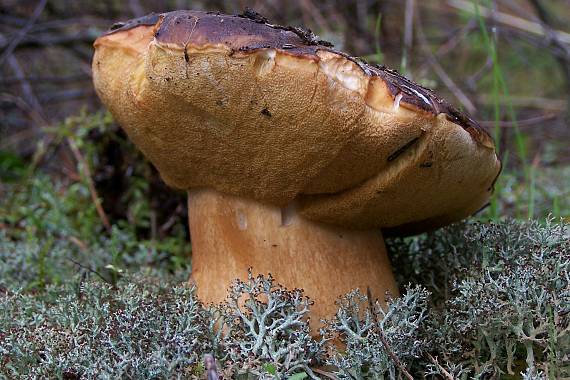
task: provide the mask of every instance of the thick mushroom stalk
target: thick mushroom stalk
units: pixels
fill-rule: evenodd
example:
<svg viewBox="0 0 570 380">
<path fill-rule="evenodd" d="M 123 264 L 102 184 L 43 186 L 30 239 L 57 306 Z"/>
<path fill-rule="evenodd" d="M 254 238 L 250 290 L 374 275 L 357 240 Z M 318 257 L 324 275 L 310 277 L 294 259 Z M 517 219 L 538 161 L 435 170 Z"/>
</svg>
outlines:
<svg viewBox="0 0 570 380">
<path fill-rule="evenodd" d="M 193 247 L 193 274 L 201 298 L 206 301 L 221 301 L 229 281 L 244 275 L 250 266 L 257 273 L 272 273 L 284 286 L 302 288 L 316 301 L 312 320 L 331 316 L 336 297 L 354 288 L 369 289 L 382 300 L 385 292 L 397 293 L 379 230 L 392 234 L 418 232 L 443 226 L 471 215 L 488 201 L 500 168 L 492 139 L 476 122 L 428 90 L 387 68 L 369 65 L 332 48 L 307 31 L 271 24 L 251 11 L 241 17 L 195 11 L 178 11 L 131 20 L 96 40 L 93 70 L 94 86 L 105 105 L 170 186 L 189 191 L 191 236 Z"/>
<path fill-rule="evenodd" d="M 289 288 L 302 288 L 311 299 L 319 301 L 310 309 L 315 322 L 322 317 L 332 317 L 337 309 L 335 302 L 338 297 L 356 288 L 366 293 L 369 287 L 373 296 L 383 301 L 387 293 L 396 297 L 398 293 L 382 236 L 379 229 L 362 231 L 334 226 L 308 220 L 298 215 L 293 206 L 283 209 L 242 198 L 223 194 L 212 190 L 193 190 L 188 193 L 189 220 L 192 239 L 192 279 L 196 282 L 199 299 L 208 302 L 220 302 L 226 297 L 228 284 L 234 279 L 243 277 L 250 266 L 257 273 L 271 273 L 277 282 Z"/>
</svg>

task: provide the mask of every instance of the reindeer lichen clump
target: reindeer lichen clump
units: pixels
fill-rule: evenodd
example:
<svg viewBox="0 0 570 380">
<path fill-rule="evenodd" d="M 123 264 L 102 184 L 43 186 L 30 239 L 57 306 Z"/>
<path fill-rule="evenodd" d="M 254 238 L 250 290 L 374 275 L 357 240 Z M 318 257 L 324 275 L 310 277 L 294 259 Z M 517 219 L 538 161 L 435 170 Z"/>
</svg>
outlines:
<svg viewBox="0 0 570 380">
<path fill-rule="evenodd" d="M 284 378 L 301 371 L 315 378 L 311 368 L 323 354 L 324 340 L 315 340 L 311 337 L 308 316 L 311 302 L 300 289 L 287 290 L 277 284 L 271 276 L 255 276 L 249 271 L 247 281 L 236 280 L 230 288 L 226 303 L 222 307 L 225 332 L 222 343 L 225 348 L 227 361 L 236 373 L 248 372 L 261 377 L 268 375 Z"/>
<path fill-rule="evenodd" d="M 64 242 L 38 256 L 42 242 L 20 244 L 0 237 L 0 288 L 0 378 L 89 378 L 102 374 L 112 377 L 174 378 L 211 375 L 223 378 L 294 378 L 384 379 L 435 376 L 449 379 L 496 378 L 506 375 L 520 376 L 529 380 L 570 377 L 570 232 L 565 223 L 509 222 L 497 224 L 470 223 L 453 227 L 423 237 L 393 241 L 394 260 L 402 275 L 415 285 L 408 286 L 399 298 L 388 298 L 386 307 L 357 290 L 339 298 L 336 316 L 326 321 L 318 336 L 311 335 L 307 316 L 312 302 L 299 289 L 287 290 L 275 282 L 271 276 L 248 276 L 247 280 L 234 282 L 224 303 L 206 307 L 197 300 L 194 289 L 153 276 L 143 268 L 136 276 L 126 271 L 115 282 L 107 283 L 90 272 L 70 275 L 64 285 L 46 285 L 39 291 L 33 276 L 24 276 L 11 268 L 29 264 L 40 258 L 45 265 L 62 264 L 65 271 Z"/>
</svg>

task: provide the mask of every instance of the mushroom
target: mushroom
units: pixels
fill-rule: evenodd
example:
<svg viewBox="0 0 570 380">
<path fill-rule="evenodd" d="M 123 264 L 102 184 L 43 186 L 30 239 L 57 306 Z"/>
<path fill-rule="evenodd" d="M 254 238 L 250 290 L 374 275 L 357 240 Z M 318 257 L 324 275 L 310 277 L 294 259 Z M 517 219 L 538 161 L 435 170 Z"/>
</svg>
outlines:
<svg viewBox="0 0 570 380">
<path fill-rule="evenodd" d="M 222 301 L 229 281 L 245 275 L 249 267 L 260 273 L 270 272 L 278 282 L 289 288 L 302 288 L 315 302 L 311 316 L 318 318 L 334 315 L 336 297 L 354 288 L 369 289 L 375 297 L 398 293 L 381 234 L 410 234 L 433 229 L 463 219 L 480 209 L 489 199 L 500 168 L 492 139 L 476 122 L 427 89 L 382 66 L 370 65 L 337 50 L 305 30 L 269 24 L 264 18 L 251 11 L 239 16 L 197 11 L 178 11 L 149 15 L 117 26 L 94 42 L 93 76 L 97 93 L 132 140 L 157 168 L 166 184 L 187 191 L 192 245 L 192 275 L 199 297 L 206 302 Z"/>
</svg>

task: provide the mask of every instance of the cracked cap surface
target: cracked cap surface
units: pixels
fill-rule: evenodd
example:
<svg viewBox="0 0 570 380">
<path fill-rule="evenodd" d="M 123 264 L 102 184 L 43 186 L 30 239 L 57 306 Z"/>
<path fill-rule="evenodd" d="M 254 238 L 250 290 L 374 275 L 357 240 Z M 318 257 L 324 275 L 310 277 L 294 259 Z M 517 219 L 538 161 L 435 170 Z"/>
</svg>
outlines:
<svg viewBox="0 0 570 380">
<path fill-rule="evenodd" d="M 195 11 L 177 11 L 158 15 L 151 15 L 122 24 L 96 40 L 93 67 L 94 83 L 99 96 L 129 136 L 158 169 L 167 184 L 180 189 L 204 187 L 282 207 L 294 201 L 300 214 L 313 220 L 359 229 L 380 227 L 393 232 L 417 232 L 447 224 L 472 214 L 487 202 L 500 169 L 492 139 L 476 122 L 427 89 L 384 67 L 369 65 L 334 49 L 308 31 L 269 24 L 264 18 L 252 12 L 237 16 Z"/>
</svg>

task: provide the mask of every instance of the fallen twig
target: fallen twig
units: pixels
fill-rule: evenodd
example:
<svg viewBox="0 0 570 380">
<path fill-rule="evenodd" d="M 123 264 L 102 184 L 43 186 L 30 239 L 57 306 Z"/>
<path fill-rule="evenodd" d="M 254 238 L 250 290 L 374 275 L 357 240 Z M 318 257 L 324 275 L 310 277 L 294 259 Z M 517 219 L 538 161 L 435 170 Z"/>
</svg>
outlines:
<svg viewBox="0 0 570 380">
<path fill-rule="evenodd" d="M 547 37 L 547 32 L 543 26 L 539 23 L 534 22 L 515 16 L 503 12 L 491 10 L 479 4 L 479 11 L 481 16 L 492 20 L 507 26 L 543 37 Z M 447 4 L 453 8 L 475 14 L 475 7 L 473 2 L 464 0 L 448 0 Z M 552 31 L 555 37 L 562 43 L 570 45 L 570 34 L 562 31 Z"/>
<path fill-rule="evenodd" d="M 64 76 L 50 76 L 34 75 L 21 77 L 17 76 L 11 77 L 0 78 L 0 85 L 8 86 L 11 85 L 19 84 L 21 80 L 45 83 L 54 83 L 59 84 L 64 83 L 77 82 L 88 81 L 92 80 L 89 75 L 83 73 L 79 74 L 75 74 Z"/>
<path fill-rule="evenodd" d="M 102 206 L 94 184 L 92 178 L 90 169 L 88 164 L 75 143 L 72 139 L 68 138 L 67 139 L 68 144 L 77 162 L 82 165 L 90 194 L 96 208 L 97 213 L 107 231 L 111 232 L 111 225 L 107 216 Z"/>
<path fill-rule="evenodd" d="M 9 65 L 17 79 L 20 85 L 24 99 L 30 107 L 35 112 L 39 115 L 42 120 L 42 125 L 47 125 L 47 121 L 40 103 L 34 92 L 32 87 L 29 81 L 25 79 L 25 75 L 17 59 L 14 55 L 10 55 L 7 59 Z M 40 129 L 37 125 L 36 129 Z"/>
<path fill-rule="evenodd" d="M 413 41 L 413 37 L 415 6 L 415 0 L 406 0 L 405 3 L 404 26 L 404 33 L 403 40 L 404 44 L 403 48 L 402 65 L 402 69 L 405 73 L 411 65 L 411 61 L 412 53 L 411 55 Z"/>
<path fill-rule="evenodd" d="M 557 34 L 554 30 L 551 24 L 552 22 L 550 14 L 546 8 L 540 0 L 530 0 L 530 2 L 534 7 L 541 21 L 546 32 L 549 45 L 560 50 L 561 54 L 553 56 L 558 62 L 561 70 L 565 78 L 568 97 L 567 115 L 570 117 L 570 47 L 564 45 Z"/>
<path fill-rule="evenodd" d="M 89 249 L 88 248 L 87 244 L 78 238 L 74 236 L 69 236 L 68 239 L 71 243 L 77 246 L 81 251 L 85 252 Z"/>
<path fill-rule="evenodd" d="M 43 11 L 48 0 L 40 0 L 34 11 L 24 27 L 21 28 L 16 35 L 8 45 L 0 57 L 0 68 L 6 60 L 11 54 L 32 27 L 39 17 Z"/>
<path fill-rule="evenodd" d="M 538 123 L 558 118 L 561 115 L 557 114 L 553 114 L 549 115 L 544 115 L 531 118 L 514 121 L 499 121 L 498 124 L 501 128 L 505 128 L 522 127 L 535 125 Z M 482 121 L 478 123 L 485 127 L 494 127 L 497 123 L 496 121 Z"/>
<path fill-rule="evenodd" d="M 428 353 L 427 355 L 430 360 L 442 373 L 445 377 L 446 379 L 450 380 L 454 380 L 454 378 L 444 367 L 440 365 L 436 358 L 435 358 L 430 354 Z"/>
<path fill-rule="evenodd" d="M 371 289 L 368 286 L 367 291 L 367 296 L 369 304 L 369 309 L 377 329 L 380 339 L 385 350 L 401 372 L 408 380 L 412 380 L 414 379 L 391 349 L 377 319 L 377 315 L 375 312 L 374 304 L 372 300 Z"/>
<path fill-rule="evenodd" d="M 88 44 L 93 42 L 94 38 L 93 32 L 89 31 L 72 34 L 53 34 L 53 33 L 36 36 L 32 35 L 24 36 L 17 46 L 22 47 L 42 47 L 58 45 L 59 46 L 67 46 L 67 47 L 75 45 L 79 43 L 84 43 Z M 0 49 L 6 46 L 10 46 L 0 42 Z"/>
<path fill-rule="evenodd" d="M 105 282 L 114 286 L 112 282 L 110 281 L 97 271 L 91 268 L 80 263 L 73 259 L 68 257 L 67 260 L 71 261 L 73 263 L 81 268 L 86 270 L 89 272 L 94 274 L 100 278 Z"/>
<path fill-rule="evenodd" d="M 454 50 L 462 41 L 466 36 L 476 28 L 476 23 L 474 20 L 470 20 L 470 21 L 458 30 L 451 31 L 447 41 L 439 45 L 439 47 L 432 53 L 436 59 Z M 423 72 L 429 64 L 429 62 L 424 62 L 417 68 L 418 72 Z"/>
<path fill-rule="evenodd" d="M 502 98 L 498 99 L 499 104 L 503 105 L 507 103 L 515 107 L 532 108 L 541 109 L 547 111 L 560 112 L 566 110 L 566 101 L 562 99 L 554 99 L 538 97 L 517 96 L 513 95 L 508 98 L 510 99 Z M 486 95 L 481 95 L 476 98 L 476 103 L 485 105 L 494 104 L 495 100 Z"/>
<path fill-rule="evenodd" d="M 310 369 L 314 372 L 326 377 L 330 378 L 334 380 L 339 380 L 339 378 L 333 373 L 325 371 L 320 369 L 314 368 Z"/>
<path fill-rule="evenodd" d="M 474 114 L 476 110 L 476 108 L 474 104 L 467 96 L 455 83 L 440 64 L 428 45 L 426 37 L 423 30 L 423 26 L 419 15 L 417 15 L 417 29 L 421 47 L 427 56 L 430 65 L 436 74 L 444 84 L 453 94 L 469 113 Z"/>
</svg>

